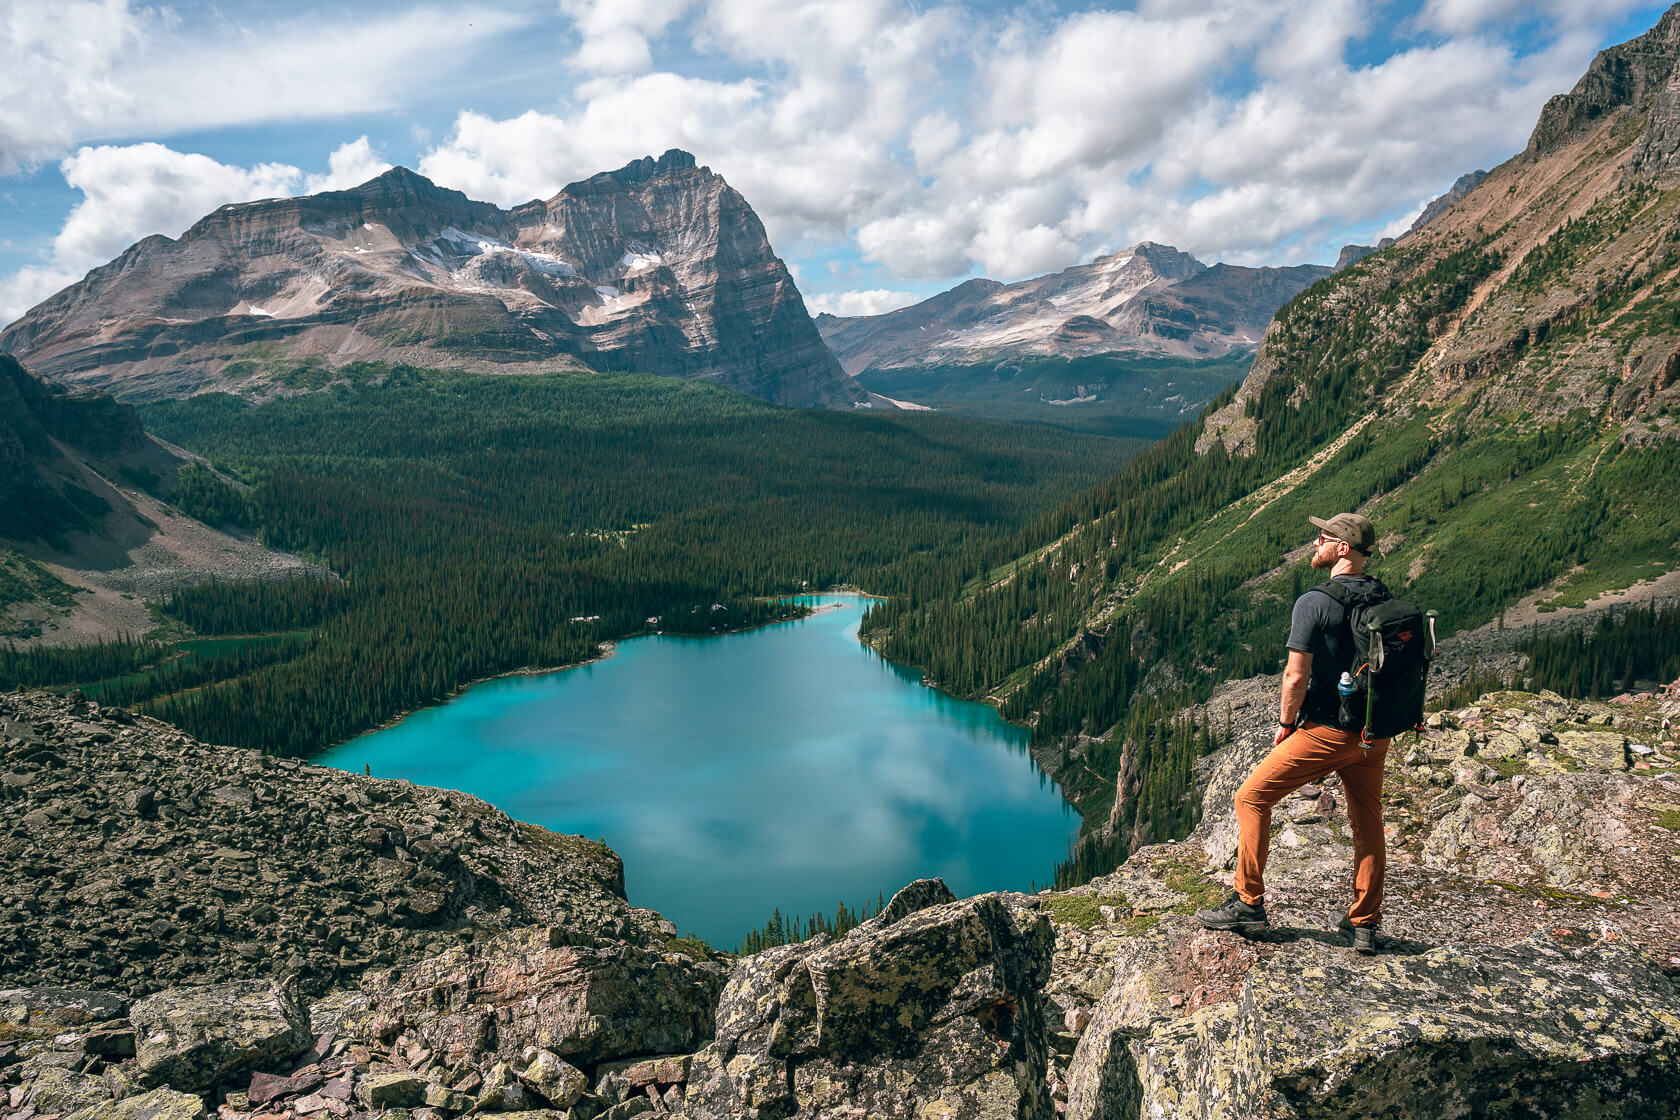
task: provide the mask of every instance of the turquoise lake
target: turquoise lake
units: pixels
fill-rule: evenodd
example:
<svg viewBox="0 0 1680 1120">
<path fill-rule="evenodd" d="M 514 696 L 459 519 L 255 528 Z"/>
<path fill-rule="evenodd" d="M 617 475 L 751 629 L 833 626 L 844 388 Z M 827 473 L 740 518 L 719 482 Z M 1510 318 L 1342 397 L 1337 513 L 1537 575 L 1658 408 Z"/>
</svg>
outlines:
<svg viewBox="0 0 1680 1120">
<path fill-rule="evenodd" d="M 1003 721 L 989 706 L 959 700 L 922 684 L 919 673 L 888 662 L 856 639 L 866 599 L 826 594 L 800 600 L 823 609 L 807 619 L 714 638 L 647 636 L 621 641 L 611 658 L 559 672 L 503 678 L 472 686 L 450 701 L 333 748 L 316 762 L 471 793 L 524 820 L 561 832 L 603 839 L 624 859 L 628 898 L 720 947 L 733 948 L 772 914 L 832 914 L 841 900 L 855 910 L 919 877 L 940 876 L 959 895 L 1045 884 L 1077 831 L 1078 818 L 1026 754 L 1027 731 Z"/>
</svg>

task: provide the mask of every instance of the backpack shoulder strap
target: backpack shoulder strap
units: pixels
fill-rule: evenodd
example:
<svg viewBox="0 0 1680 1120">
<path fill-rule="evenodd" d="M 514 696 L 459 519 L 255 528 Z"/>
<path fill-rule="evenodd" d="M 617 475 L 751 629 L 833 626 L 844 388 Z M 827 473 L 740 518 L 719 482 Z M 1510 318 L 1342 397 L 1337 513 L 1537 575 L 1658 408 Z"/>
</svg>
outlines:
<svg viewBox="0 0 1680 1120">
<path fill-rule="evenodd" d="M 1331 598 L 1346 610 L 1350 606 L 1351 593 L 1347 588 L 1330 579 L 1311 589 L 1322 593 Z"/>
</svg>

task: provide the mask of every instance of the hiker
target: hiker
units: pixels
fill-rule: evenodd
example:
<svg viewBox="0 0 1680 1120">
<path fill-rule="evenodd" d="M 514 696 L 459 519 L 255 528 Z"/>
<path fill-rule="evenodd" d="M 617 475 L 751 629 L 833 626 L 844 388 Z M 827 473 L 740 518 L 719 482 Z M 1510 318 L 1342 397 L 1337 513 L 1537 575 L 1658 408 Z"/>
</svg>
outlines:
<svg viewBox="0 0 1680 1120">
<path fill-rule="evenodd" d="M 1389 598 L 1381 583 L 1363 573 L 1377 540 L 1369 518 L 1345 512 L 1327 520 L 1309 518 L 1320 529 L 1310 566 L 1330 572 L 1330 580 L 1298 597 L 1293 610 L 1274 747 L 1234 795 L 1239 837 L 1233 896 L 1222 905 L 1195 915 L 1205 928 L 1251 933 L 1267 929 L 1263 877 L 1270 840 L 1272 807 L 1297 789 L 1337 772 L 1342 778 L 1354 843 L 1355 891 L 1353 908 L 1340 920 L 1339 929 L 1352 937 L 1353 948 L 1362 954 L 1374 952 L 1380 919 L 1386 853 L 1380 797 L 1389 738 L 1363 739 L 1366 709 L 1345 699 L 1344 673 L 1358 674 L 1355 643 L 1348 618 L 1351 603 Z"/>
</svg>

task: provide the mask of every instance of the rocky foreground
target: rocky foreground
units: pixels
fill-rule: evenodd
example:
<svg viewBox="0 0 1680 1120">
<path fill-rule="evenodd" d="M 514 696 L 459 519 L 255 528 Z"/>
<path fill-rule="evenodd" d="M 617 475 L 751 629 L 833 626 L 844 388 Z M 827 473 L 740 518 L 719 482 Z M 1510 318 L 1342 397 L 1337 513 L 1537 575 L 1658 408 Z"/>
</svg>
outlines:
<svg viewBox="0 0 1680 1120">
<path fill-rule="evenodd" d="M 1603 705 L 1511 692 L 1435 718 L 1429 734 L 1396 746 L 1389 773 L 1391 864 L 1385 943 L 1374 958 L 1353 957 L 1332 930 L 1350 886 L 1348 841 L 1337 784 L 1304 790 L 1278 813 L 1269 875 L 1274 931 L 1258 941 L 1199 930 L 1189 914 L 1223 893 L 1234 842 L 1229 795 L 1266 746 L 1264 682 L 1235 682 L 1210 702 L 1231 709 L 1238 740 L 1207 760 L 1204 822 L 1187 841 L 1140 850 L 1119 872 L 1074 891 L 955 899 L 934 879 L 911 884 L 859 930 L 734 960 L 677 937 L 667 922 L 625 903 L 618 860 L 598 844 L 526 826 L 469 797 L 198 744 L 156 721 L 40 694 L 0 696 L 0 783 L 8 825 L 0 840 L 0 1110 L 5 1120 L 199 1120 L 204 1117 L 599 1118 L 1121 1117 L 1680 1116 L 1680 918 L 1671 885 L 1680 867 L 1680 702 L 1656 697 Z"/>
</svg>

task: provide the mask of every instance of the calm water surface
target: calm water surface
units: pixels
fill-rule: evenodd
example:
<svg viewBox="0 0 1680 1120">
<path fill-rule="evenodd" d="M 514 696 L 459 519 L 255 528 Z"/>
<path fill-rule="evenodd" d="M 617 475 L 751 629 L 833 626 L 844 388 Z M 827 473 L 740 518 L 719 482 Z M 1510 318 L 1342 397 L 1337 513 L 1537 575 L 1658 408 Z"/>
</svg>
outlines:
<svg viewBox="0 0 1680 1120">
<path fill-rule="evenodd" d="M 1002 721 L 991 707 L 958 700 L 921 684 L 919 674 L 888 662 L 856 641 L 864 599 L 828 594 L 803 601 L 830 608 L 808 619 L 720 637 L 640 637 L 621 642 L 608 660 L 551 674 L 505 678 L 473 686 L 451 701 L 335 747 L 316 761 L 344 769 L 465 791 L 555 831 L 602 838 L 624 859 L 628 897 L 721 947 L 733 947 L 776 908 L 803 916 L 845 903 L 856 908 L 919 877 L 941 875 L 958 895 L 1043 884 L 1077 830 L 1078 819 L 1024 752 L 1028 732 Z"/>
</svg>

